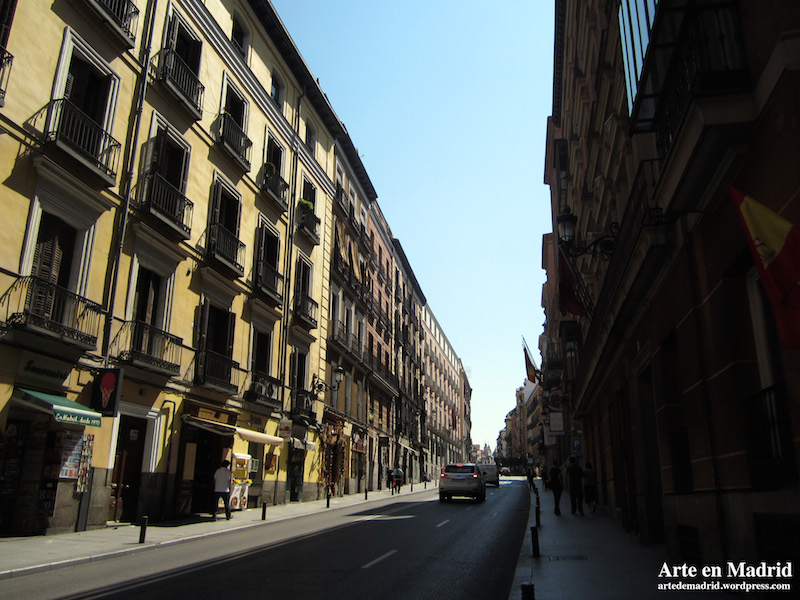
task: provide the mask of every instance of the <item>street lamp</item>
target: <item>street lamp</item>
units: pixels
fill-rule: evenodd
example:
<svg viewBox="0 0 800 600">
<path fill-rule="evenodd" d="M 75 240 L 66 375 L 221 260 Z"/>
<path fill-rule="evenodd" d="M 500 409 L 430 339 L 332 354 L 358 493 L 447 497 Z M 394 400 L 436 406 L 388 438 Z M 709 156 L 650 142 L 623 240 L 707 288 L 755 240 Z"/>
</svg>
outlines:
<svg viewBox="0 0 800 600">
<path fill-rule="evenodd" d="M 614 253 L 617 233 L 619 228 L 618 223 L 613 222 L 607 227 L 607 232 L 586 245 L 576 243 L 575 236 L 577 218 L 566 204 L 563 210 L 556 219 L 559 243 L 570 256 L 574 257 L 586 254 L 594 255 L 601 254 L 606 260 Z"/>
<path fill-rule="evenodd" d="M 344 368 L 339 364 L 333 372 L 335 384 L 332 386 L 326 383 L 321 379 L 315 373 L 312 378 L 311 387 L 312 391 L 316 394 L 323 392 L 326 388 L 332 391 L 337 391 L 344 377 Z"/>
</svg>

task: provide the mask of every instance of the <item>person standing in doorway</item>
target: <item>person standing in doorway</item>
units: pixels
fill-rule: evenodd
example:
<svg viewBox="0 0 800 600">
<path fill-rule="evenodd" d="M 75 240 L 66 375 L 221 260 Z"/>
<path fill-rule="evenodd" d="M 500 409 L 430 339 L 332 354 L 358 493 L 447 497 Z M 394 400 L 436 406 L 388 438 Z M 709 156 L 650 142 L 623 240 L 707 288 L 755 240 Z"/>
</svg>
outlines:
<svg viewBox="0 0 800 600">
<path fill-rule="evenodd" d="M 232 472 L 229 468 L 230 462 L 227 460 L 223 460 L 220 467 L 216 470 L 213 477 L 214 481 L 214 493 L 213 520 L 216 520 L 219 498 L 223 499 L 226 517 L 227 521 L 231 519 L 230 497 L 230 492 L 232 480 Z"/>
<path fill-rule="evenodd" d="M 576 509 L 582 515 L 584 514 L 583 507 L 583 469 L 578 465 L 575 457 L 571 456 L 569 460 L 570 464 L 567 470 L 572 514 L 576 514 Z"/>
<path fill-rule="evenodd" d="M 553 467 L 549 470 L 549 488 L 553 491 L 555 508 L 554 513 L 556 515 L 560 515 L 560 500 L 563 489 L 563 486 L 561 478 L 561 473 L 558 461 L 554 461 Z"/>
</svg>

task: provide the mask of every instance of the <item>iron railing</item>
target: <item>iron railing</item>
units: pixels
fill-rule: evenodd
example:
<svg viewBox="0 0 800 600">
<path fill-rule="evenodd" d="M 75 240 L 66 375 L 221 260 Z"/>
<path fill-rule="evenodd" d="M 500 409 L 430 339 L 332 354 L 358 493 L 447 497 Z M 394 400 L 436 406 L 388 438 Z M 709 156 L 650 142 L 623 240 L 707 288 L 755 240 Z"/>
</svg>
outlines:
<svg viewBox="0 0 800 600">
<path fill-rule="evenodd" d="M 319 306 L 317 302 L 313 300 L 310 296 L 302 292 L 296 292 L 294 300 L 294 311 L 297 316 L 305 321 L 313 327 L 317 327 L 317 315 Z"/>
<path fill-rule="evenodd" d="M 298 206 L 299 211 L 297 228 L 311 238 L 311 240 L 318 244 L 319 242 L 319 231 L 320 219 L 315 214 L 312 208 L 310 208 L 300 203 Z"/>
<path fill-rule="evenodd" d="M 250 164 L 250 153 L 252 145 L 252 141 L 247 137 L 240 124 L 228 113 L 223 112 L 220 117 L 220 126 L 218 142 L 222 143 L 234 156 L 249 168 Z"/>
<path fill-rule="evenodd" d="M 262 191 L 266 192 L 281 206 L 284 211 L 288 209 L 288 191 L 289 185 L 276 171 L 274 165 L 269 164 L 265 165 L 264 178 L 262 184 Z"/>
<path fill-rule="evenodd" d="M 209 226 L 208 233 L 208 247 L 213 256 L 224 261 L 234 267 L 241 277 L 244 272 L 244 266 L 245 244 L 240 241 L 237 236 L 229 231 L 221 223 L 215 223 Z"/>
<path fill-rule="evenodd" d="M 134 39 L 134 34 L 138 22 L 139 10 L 131 0 L 96 0 L 98 4 L 108 16 L 112 18 L 113 22 L 120 27 L 127 36 L 132 40 Z"/>
<path fill-rule="evenodd" d="M 172 84 L 175 88 L 198 114 L 202 113 L 204 94 L 204 87 L 200 82 L 196 72 L 190 67 L 185 62 L 175 50 L 170 48 L 166 48 L 161 51 L 160 79 Z"/>
<path fill-rule="evenodd" d="M 276 268 L 265 261 L 259 261 L 257 268 L 257 284 L 263 291 L 275 297 L 279 300 L 283 298 L 284 284 L 284 277 L 278 272 Z"/>
<path fill-rule="evenodd" d="M 7 87 L 10 76 L 10 72 L 14 57 L 4 48 L 0 47 L 0 107 L 4 106 Z"/>
<path fill-rule="evenodd" d="M 96 347 L 97 339 L 102 316 L 102 310 L 100 305 L 61 287 L 34 276 L 18 278 L 0 299 L 0 309 L 5 308 L 5 324 L 10 327 L 24 329 L 51 334 L 89 349 Z"/>
<path fill-rule="evenodd" d="M 282 387 L 282 383 L 280 380 L 260 371 L 252 371 L 252 380 L 248 396 L 254 401 L 259 403 L 264 404 L 277 408 L 281 408 L 280 391 Z"/>
<path fill-rule="evenodd" d="M 193 211 L 193 203 L 159 173 L 150 173 L 145 178 L 146 192 L 142 206 L 151 212 L 155 212 L 166 218 L 170 224 L 173 224 L 188 237 L 190 233 Z"/>
<path fill-rule="evenodd" d="M 100 171 L 107 177 L 111 179 L 115 178 L 118 158 L 121 144 L 116 140 L 97 123 L 68 100 L 64 99 L 52 100 L 49 106 L 49 117 L 50 129 L 47 136 L 50 141 L 63 143 L 89 164 Z"/>
<path fill-rule="evenodd" d="M 234 381 L 234 374 L 239 368 L 239 363 L 227 357 L 212 351 L 204 351 L 199 354 L 198 360 L 202 363 L 201 375 L 200 379 L 202 383 L 209 385 L 228 392 L 232 393 L 237 391 L 237 386 Z"/>
<path fill-rule="evenodd" d="M 141 321 L 127 321 L 123 325 L 116 337 L 113 346 L 118 349 L 120 360 L 124 362 L 144 363 L 175 374 L 180 370 L 182 350 L 182 339 Z"/>
<path fill-rule="evenodd" d="M 779 487 L 783 485 L 797 483 L 797 473 L 792 439 L 791 418 L 787 405 L 786 392 L 784 386 L 773 386 L 763 390 L 749 398 L 746 403 L 748 419 L 750 446 L 750 467 L 753 486 L 760 489 Z"/>
</svg>

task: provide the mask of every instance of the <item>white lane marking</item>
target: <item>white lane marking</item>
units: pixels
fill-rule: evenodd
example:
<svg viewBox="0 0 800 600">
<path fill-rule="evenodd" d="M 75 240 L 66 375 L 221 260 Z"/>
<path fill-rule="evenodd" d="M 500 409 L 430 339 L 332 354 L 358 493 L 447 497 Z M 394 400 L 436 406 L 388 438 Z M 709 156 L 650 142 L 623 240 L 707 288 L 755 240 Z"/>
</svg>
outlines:
<svg viewBox="0 0 800 600">
<path fill-rule="evenodd" d="M 441 527 L 446 524 L 451 520 L 448 519 L 442 522 L 435 526 L 438 528 Z"/>
<path fill-rule="evenodd" d="M 396 549 L 388 552 L 381 556 L 366 564 L 361 567 L 363 569 L 367 569 L 381 561 L 391 556 L 397 552 Z"/>
</svg>

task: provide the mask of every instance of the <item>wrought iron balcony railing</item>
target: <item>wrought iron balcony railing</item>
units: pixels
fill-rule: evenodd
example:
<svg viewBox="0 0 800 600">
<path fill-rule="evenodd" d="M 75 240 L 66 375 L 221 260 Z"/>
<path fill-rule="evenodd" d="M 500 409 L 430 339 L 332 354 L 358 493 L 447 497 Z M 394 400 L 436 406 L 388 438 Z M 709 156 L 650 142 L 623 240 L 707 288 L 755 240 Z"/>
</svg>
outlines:
<svg viewBox="0 0 800 600">
<path fill-rule="evenodd" d="M 184 62 L 174 49 L 166 48 L 161 51 L 159 78 L 168 84 L 191 109 L 196 119 L 200 118 L 202 114 L 204 95 L 204 87 L 199 80 L 196 72 Z"/>
<path fill-rule="evenodd" d="M 4 317 L 6 326 L 58 337 L 64 341 L 78 345 L 86 349 L 91 349 L 96 347 L 102 312 L 100 305 L 56 285 L 34 276 L 18 278 L 0 299 L 0 310 L 5 309 Z"/>
<path fill-rule="evenodd" d="M 68 149 L 72 151 L 80 160 L 99 172 L 112 183 L 116 176 L 117 163 L 121 144 L 116 140 L 97 123 L 68 100 L 64 99 L 52 100 L 48 108 L 49 115 L 48 121 L 50 125 L 47 137 L 49 141 L 64 145 Z"/>
<path fill-rule="evenodd" d="M 234 380 L 234 376 L 238 371 L 239 367 L 239 363 L 227 357 L 212 351 L 204 351 L 199 353 L 197 358 L 199 367 L 198 378 L 200 383 L 213 387 L 227 393 L 233 393 L 237 391 L 237 386 Z"/>
<path fill-rule="evenodd" d="M 145 183 L 145 193 L 142 208 L 162 218 L 182 234 L 184 238 L 188 239 L 191 229 L 193 210 L 193 203 L 159 173 L 151 173 L 146 176 Z"/>
<path fill-rule="evenodd" d="M 110 17 L 112 23 L 118 27 L 124 35 L 132 41 L 134 40 L 136 28 L 138 22 L 139 10 L 131 0 L 87 0 L 90 5 L 96 5 L 102 12 L 103 16 Z"/>
<path fill-rule="evenodd" d="M 261 290 L 278 300 L 283 299 L 284 283 L 284 277 L 279 273 L 275 267 L 264 261 L 260 261 L 257 266 L 257 284 Z"/>
<path fill-rule="evenodd" d="M 298 205 L 298 219 L 297 224 L 298 230 L 306 234 L 314 244 L 320 244 L 319 231 L 320 219 L 315 214 L 313 209 L 302 203 Z"/>
<path fill-rule="evenodd" d="M 10 76 L 10 72 L 14 57 L 4 48 L 0 47 L 0 107 L 4 106 L 7 87 Z"/>
<path fill-rule="evenodd" d="M 237 272 L 241 277 L 244 273 L 244 268 L 243 264 L 245 252 L 245 245 L 239 240 L 237 236 L 229 231 L 219 223 L 215 223 L 209 226 L 208 233 L 208 250 L 213 256 L 227 264 Z"/>
<path fill-rule="evenodd" d="M 129 321 L 124 323 L 112 346 L 118 349 L 120 361 L 141 365 L 174 374 L 179 372 L 181 363 L 182 347 L 182 340 L 177 337 L 141 321 Z"/>
<path fill-rule="evenodd" d="M 247 399 L 262 404 L 275 408 L 281 409 L 281 400 L 280 391 L 282 387 L 282 383 L 280 380 L 260 371 L 252 371 L 252 382 L 250 388 L 246 394 Z"/>
<path fill-rule="evenodd" d="M 288 209 L 288 192 L 289 184 L 278 174 L 274 165 L 267 163 L 264 168 L 264 177 L 261 188 L 265 192 L 281 207 L 284 212 Z"/>
<path fill-rule="evenodd" d="M 240 125 L 230 114 L 223 112 L 220 117 L 220 127 L 217 141 L 230 152 L 232 156 L 248 170 L 250 167 L 250 154 L 252 145 L 252 141 L 248 138 Z"/>
<path fill-rule="evenodd" d="M 314 405 L 317 397 L 310 391 L 303 389 L 296 389 L 292 391 L 292 399 L 291 412 L 292 416 L 301 416 L 314 419 L 315 415 Z"/>
<path fill-rule="evenodd" d="M 317 315 L 319 306 L 317 302 L 313 300 L 310 296 L 302 292 L 298 292 L 295 294 L 294 305 L 294 311 L 296 316 L 312 327 L 316 327 L 318 323 L 317 320 Z"/>
</svg>

